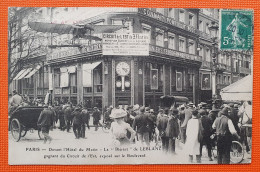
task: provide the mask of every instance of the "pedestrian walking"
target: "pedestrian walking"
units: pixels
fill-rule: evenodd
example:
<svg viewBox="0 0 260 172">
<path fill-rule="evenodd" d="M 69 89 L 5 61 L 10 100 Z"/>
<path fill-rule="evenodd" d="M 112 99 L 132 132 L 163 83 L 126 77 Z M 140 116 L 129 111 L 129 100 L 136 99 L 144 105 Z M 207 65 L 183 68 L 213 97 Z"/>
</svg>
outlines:
<svg viewBox="0 0 260 172">
<path fill-rule="evenodd" d="M 113 109 L 111 113 L 110 117 L 114 119 L 115 121 L 111 123 L 111 127 L 110 129 L 113 140 L 113 142 L 115 146 L 119 146 L 126 145 L 133 142 L 136 133 L 130 125 L 124 121 L 124 119 L 127 114 L 123 109 Z M 131 135 L 130 138 L 127 137 L 127 133 L 128 131 Z"/>
<path fill-rule="evenodd" d="M 73 131 L 76 138 L 77 139 L 81 138 L 80 137 L 81 129 L 83 121 L 82 116 L 81 109 L 78 107 L 77 106 L 72 114 L 73 118 L 72 124 L 73 122 Z"/>
<path fill-rule="evenodd" d="M 186 137 L 185 149 L 183 150 L 186 150 L 189 156 L 189 162 L 193 163 L 193 157 L 196 156 L 196 159 L 197 163 L 201 163 L 200 151 L 200 147 L 199 136 L 203 129 L 201 127 L 200 122 L 198 116 L 198 112 L 197 110 L 193 110 L 192 113 L 192 118 L 187 122 Z"/>
<path fill-rule="evenodd" d="M 203 145 L 206 145 L 207 148 L 209 161 L 213 161 L 212 156 L 212 148 L 211 143 L 212 141 L 210 137 L 213 133 L 212 132 L 212 125 L 211 120 L 207 115 L 206 111 L 204 109 L 200 109 L 198 112 L 201 117 L 201 121 L 203 129 L 204 129 L 202 135 L 203 136 L 202 141 L 200 144 L 200 154 L 202 157 L 202 151 Z"/>
<path fill-rule="evenodd" d="M 64 115 L 65 125 L 68 133 L 70 131 L 72 119 L 72 115 L 73 109 L 72 111 L 72 106 L 69 102 L 68 104 L 64 106 Z"/>
<path fill-rule="evenodd" d="M 159 131 L 159 134 L 161 138 L 162 144 L 162 148 L 165 153 L 169 152 L 168 151 L 169 145 L 169 137 L 166 136 L 166 130 L 168 122 L 168 117 L 169 109 L 165 109 L 164 112 L 163 118 L 162 116 L 160 119 L 159 119 L 157 127 Z"/>
<path fill-rule="evenodd" d="M 145 113 L 144 115 L 145 109 L 144 107 L 141 107 L 139 112 L 137 116 L 134 118 L 133 127 L 133 128 L 137 133 L 138 140 L 141 141 L 142 145 L 144 143 L 146 143 L 147 146 L 150 146 L 149 138 L 148 117 Z"/>
<path fill-rule="evenodd" d="M 239 138 L 232 122 L 228 117 L 228 109 L 229 108 L 225 107 L 220 111 L 221 116 L 217 118 L 216 119 L 213 124 L 211 128 L 216 129 L 217 141 L 217 148 L 218 164 L 230 164 L 230 153 L 232 141 L 232 135 L 234 135 L 238 137 Z"/>
<path fill-rule="evenodd" d="M 188 121 L 192 118 L 192 113 L 194 109 L 193 107 L 194 105 L 193 103 L 189 103 L 188 106 L 188 108 L 184 110 L 185 118 L 181 126 L 181 128 L 182 132 L 181 130 L 182 136 L 182 142 L 185 143 L 186 141 L 186 130 Z"/>
<path fill-rule="evenodd" d="M 169 149 L 168 149 L 170 153 L 176 154 L 175 149 L 175 141 L 179 134 L 179 127 L 178 120 L 177 116 L 179 112 L 176 108 L 174 108 L 170 110 L 170 114 L 167 125 L 166 130 L 166 137 L 170 138 L 169 139 Z"/>
<path fill-rule="evenodd" d="M 101 113 L 96 106 L 95 108 L 94 106 L 93 110 L 94 110 L 92 115 L 93 117 L 93 124 L 95 127 L 95 131 L 99 130 L 98 129 L 98 126 L 101 125 L 99 121 L 101 118 Z"/>
<path fill-rule="evenodd" d="M 52 139 L 53 138 L 49 136 L 49 132 L 51 125 L 52 127 L 53 122 L 53 118 L 54 116 L 53 111 L 52 111 L 48 108 L 48 104 L 47 106 L 45 103 L 44 108 L 40 115 L 38 119 L 37 126 L 41 128 L 42 133 L 44 136 L 44 145 L 49 139 L 49 143 L 51 143 Z"/>
<path fill-rule="evenodd" d="M 86 106 L 84 106 L 81 112 L 82 116 L 82 120 L 81 131 L 81 136 L 82 138 L 86 138 L 85 134 L 86 126 L 87 124 L 88 129 L 90 129 L 89 122 L 90 118 L 90 114 L 89 111 L 88 111 Z"/>
</svg>

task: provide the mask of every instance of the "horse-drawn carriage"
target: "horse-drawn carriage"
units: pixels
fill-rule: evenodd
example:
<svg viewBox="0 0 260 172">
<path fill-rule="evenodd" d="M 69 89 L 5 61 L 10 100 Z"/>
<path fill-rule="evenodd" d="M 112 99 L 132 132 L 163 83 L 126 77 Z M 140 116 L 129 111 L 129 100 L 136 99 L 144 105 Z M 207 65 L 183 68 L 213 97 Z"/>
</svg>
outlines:
<svg viewBox="0 0 260 172">
<path fill-rule="evenodd" d="M 36 106 L 34 107 L 19 107 L 12 112 L 9 117 L 9 125 L 10 129 L 13 139 L 17 142 L 23 137 L 26 135 L 27 131 L 32 130 L 38 130 L 38 135 L 40 139 L 43 139 L 43 136 L 40 129 L 38 128 L 37 123 L 38 119 L 40 114 L 43 109 L 43 107 Z"/>
</svg>

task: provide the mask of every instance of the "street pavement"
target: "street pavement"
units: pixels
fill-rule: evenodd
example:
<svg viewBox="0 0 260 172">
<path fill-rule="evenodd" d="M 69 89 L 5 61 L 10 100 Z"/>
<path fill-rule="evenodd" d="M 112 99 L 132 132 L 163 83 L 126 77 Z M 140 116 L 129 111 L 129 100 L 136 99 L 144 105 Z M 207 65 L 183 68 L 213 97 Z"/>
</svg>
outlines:
<svg viewBox="0 0 260 172">
<path fill-rule="evenodd" d="M 18 159 L 19 155 L 22 157 L 27 154 L 32 156 L 36 158 L 35 161 L 20 161 L 19 165 L 20 164 L 27 163 L 38 163 L 37 158 L 37 154 L 32 154 L 34 151 L 30 152 L 30 148 L 39 148 L 43 150 L 51 148 L 51 149 L 56 150 L 62 148 L 97 148 L 103 151 L 103 149 L 110 147 L 112 144 L 112 140 L 110 134 L 103 131 L 101 127 L 96 132 L 93 126 L 89 129 L 86 128 L 86 138 L 76 139 L 72 130 L 72 128 L 69 133 L 66 131 L 61 131 L 58 129 L 53 129 L 53 131 L 50 131 L 50 135 L 53 139 L 51 143 L 43 144 L 43 140 L 39 140 L 38 133 L 36 130 L 28 131 L 25 137 L 22 137 L 19 142 L 15 142 L 12 138 L 11 132 L 8 133 L 9 141 L 9 158 L 10 162 L 14 162 L 13 160 L 14 156 Z M 132 164 L 140 164 L 144 163 L 149 164 L 165 164 L 183 164 L 189 164 L 188 159 L 188 155 L 186 155 L 184 149 L 184 145 L 178 140 L 176 140 L 176 155 L 168 154 L 163 153 L 162 150 L 154 152 L 146 152 L 147 156 L 151 156 L 150 161 L 133 161 Z M 204 145 L 202 156 L 202 164 L 216 164 L 217 162 L 215 158 L 212 162 L 208 160 L 206 147 Z M 245 153 L 245 157 L 242 163 L 251 163 L 250 154 Z M 142 149 L 149 149 L 137 142 L 136 144 L 131 145 L 131 149 L 135 147 Z M 156 146 L 153 141 L 149 147 L 154 147 Z M 78 164 L 83 164 L 85 162 L 77 161 Z M 99 163 L 96 160 L 94 164 Z M 125 164 L 125 160 L 121 163 Z M 129 161 L 126 163 L 131 164 Z M 142 151 L 137 153 L 143 153 Z M 68 161 L 69 164 L 72 161 Z M 112 163 L 118 163 L 116 161 Z M 45 163 L 48 164 L 47 160 Z M 39 161 L 40 165 L 42 163 Z M 107 162 L 103 162 L 106 164 Z"/>
</svg>

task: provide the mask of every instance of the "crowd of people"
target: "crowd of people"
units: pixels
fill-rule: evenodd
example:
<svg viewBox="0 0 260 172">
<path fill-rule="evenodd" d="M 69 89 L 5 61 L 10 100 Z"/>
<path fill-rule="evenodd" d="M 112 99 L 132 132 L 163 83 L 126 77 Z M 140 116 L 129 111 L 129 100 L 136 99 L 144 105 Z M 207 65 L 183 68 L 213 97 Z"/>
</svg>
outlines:
<svg viewBox="0 0 260 172">
<path fill-rule="evenodd" d="M 157 115 L 152 108 L 136 105 L 132 106 L 118 107 L 114 108 L 111 106 L 102 111 L 95 107 L 91 111 L 85 106 L 79 105 L 73 106 L 69 101 L 65 104 L 57 104 L 53 106 L 44 104 L 44 109 L 41 113 L 38 120 L 38 125 L 41 129 L 44 136 L 44 143 L 53 139 L 49 136 L 49 130 L 54 127 L 64 131 L 70 132 L 71 126 L 76 139 L 82 138 L 86 138 L 85 132 L 87 127 L 90 128 L 89 123 L 91 115 L 93 118 L 93 123 L 96 132 L 101 125 L 100 121 L 103 120 L 103 123 L 111 124 L 110 131 L 115 146 L 120 146 L 138 142 L 148 147 L 153 141 L 157 146 L 160 142 L 165 153 L 176 154 L 175 147 L 177 139 L 184 144 L 184 150 L 188 155 L 189 162 L 194 162 L 195 157 L 197 163 L 201 163 L 202 149 L 204 145 L 207 147 L 209 161 L 213 161 L 212 152 L 212 147 L 217 146 L 217 160 L 219 164 L 230 164 L 230 153 L 232 138 L 236 138 L 246 146 L 246 151 L 249 152 L 251 143 L 248 143 L 247 138 L 252 136 L 252 131 L 247 127 L 242 127 L 241 124 L 247 124 L 252 122 L 252 108 L 250 100 L 240 104 L 224 104 L 218 109 L 210 107 L 207 103 L 202 102 L 196 106 L 192 103 L 164 108 L 159 108 Z M 17 107 L 24 101 L 15 91 L 11 103 L 12 106 Z"/>
<path fill-rule="evenodd" d="M 163 151 L 166 153 L 176 154 L 175 147 L 175 142 L 178 138 L 184 145 L 184 151 L 188 154 L 190 162 L 195 162 L 193 159 L 196 158 L 197 163 L 201 163 L 202 149 L 204 145 L 207 147 L 209 161 L 213 161 L 212 148 L 217 146 L 217 160 L 219 164 L 230 164 L 230 153 L 232 140 L 238 140 L 246 146 L 246 151 L 249 152 L 251 143 L 248 143 L 248 138 L 251 138 L 252 132 L 250 127 L 243 127 L 242 124 L 250 124 L 252 121 L 252 111 L 249 110 L 251 105 L 251 101 L 247 101 L 242 104 L 224 104 L 218 109 L 212 109 L 206 104 L 208 103 L 201 102 L 197 107 L 192 103 L 175 107 L 160 109 L 158 115 L 155 115 L 154 110 L 147 107 L 137 105 L 128 107 L 124 110 L 118 111 L 120 110 L 108 108 L 105 114 L 105 119 L 114 119 L 111 126 L 112 137 L 116 140 L 117 145 L 124 145 L 130 143 L 139 142 L 148 146 L 153 140 L 157 145 L 160 140 L 161 142 Z"/>
</svg>

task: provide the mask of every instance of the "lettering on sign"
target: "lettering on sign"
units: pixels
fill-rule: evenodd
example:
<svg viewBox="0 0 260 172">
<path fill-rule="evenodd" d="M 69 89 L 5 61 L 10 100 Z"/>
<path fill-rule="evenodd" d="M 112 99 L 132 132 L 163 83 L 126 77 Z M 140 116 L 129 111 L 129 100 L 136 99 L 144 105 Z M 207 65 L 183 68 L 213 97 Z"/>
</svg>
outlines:
<svg viewBox="0 0 260 172">
<path fill-rule="evenodd" d="M 102 49 L 102 45 L 100 43 L 98 44 L 93 44 L 89 46 L 86 46 L 81 49 L 77 48 L 71 48 L 66 50 L 60 51 L 56 51 L 49 55 L 47 59 L 50 60 L 52 60 L 65 57 L 81 54 L 87 53 L 100 50 Z"/>
<path fill-rule="evenodd" d="M 193 33 L 197 33 L 197 28 L 196 30 L 193 26 L 187 25 L 183 23 L 177 21 L 172 18 L 164 16 L 163 14 L 156 12 L 154 12 L 148 9 L 144 8 L 138 8 L 138 12 L 142 14 L 158 20 L 160 21 L 174 26 Z"/>
<path fill-rule="evenodd" d="M 149 54 L 149 44 L 150 38 L 148 34 L 144 34 L 134 33 L 130 34 L 114 33 L 103 33 L 102 38 L 102 50 L 103 55 L 129 55 L 148 56 Z"/>
</svg>

